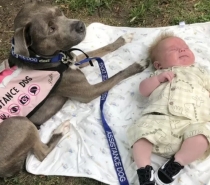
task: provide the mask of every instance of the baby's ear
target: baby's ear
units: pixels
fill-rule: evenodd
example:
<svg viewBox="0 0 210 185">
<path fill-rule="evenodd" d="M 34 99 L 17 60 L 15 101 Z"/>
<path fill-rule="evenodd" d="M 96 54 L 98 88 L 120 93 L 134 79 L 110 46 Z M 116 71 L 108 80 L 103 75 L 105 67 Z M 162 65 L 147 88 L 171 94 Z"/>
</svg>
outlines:
<svg viewBox="0 0 210 185">
<path fill-rule="evenodd" d="M 154 68 L 157 69 L 162 69 L 162 67 L 159 61 L 155 61 L 153 64 Z"/>
</svg>

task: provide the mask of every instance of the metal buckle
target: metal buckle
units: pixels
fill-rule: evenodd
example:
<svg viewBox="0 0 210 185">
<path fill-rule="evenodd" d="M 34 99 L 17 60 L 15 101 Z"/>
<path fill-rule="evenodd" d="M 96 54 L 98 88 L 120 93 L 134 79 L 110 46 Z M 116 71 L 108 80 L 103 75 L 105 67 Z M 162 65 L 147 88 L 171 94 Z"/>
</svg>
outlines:
<svg viewBox="0 0 210 185">
<path fill-rule="evenodd" d="M 63 56 L 61 60 L 62 63 L 67 64 L 72 64 L 72 62 L 69 56 L 62 52 Z"/>
</svg>

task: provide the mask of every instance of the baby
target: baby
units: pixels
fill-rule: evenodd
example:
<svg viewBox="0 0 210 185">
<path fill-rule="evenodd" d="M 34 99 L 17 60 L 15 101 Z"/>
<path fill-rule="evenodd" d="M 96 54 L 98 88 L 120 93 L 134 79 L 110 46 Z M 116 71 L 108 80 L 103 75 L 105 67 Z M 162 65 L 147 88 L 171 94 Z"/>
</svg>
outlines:
<svg viewBox="0 0 210 185">
<path fill-rule="evenodd" d="M 133 149 L 133 154 L 135 162 L 138 168 L 137 172 L 140 185 L 170 185 L 180 173 L 184 166 L 204 156 L 209 146 L 210 136 L 210 127 L 207 125 L 210 120 L 210 100 L 209 96 L 210 86 L 210 76 L 204 67 L 199 66 L 194 63 L 195 59 L 194 55 L 184 40 L 169 33 L 162 33 L 152 45 L 149 51 L 149 56 L 153 65 L 156 70 L 150 77 L 142 81 L 139 88 L 142 96 L 148 97 L 148 103 L 145 108 L 140 119 L 128 129 L 129 144 Z M 153 167 L 151 165 L 151 152 L 170 159 L 154 173 Z"/>
</svg>

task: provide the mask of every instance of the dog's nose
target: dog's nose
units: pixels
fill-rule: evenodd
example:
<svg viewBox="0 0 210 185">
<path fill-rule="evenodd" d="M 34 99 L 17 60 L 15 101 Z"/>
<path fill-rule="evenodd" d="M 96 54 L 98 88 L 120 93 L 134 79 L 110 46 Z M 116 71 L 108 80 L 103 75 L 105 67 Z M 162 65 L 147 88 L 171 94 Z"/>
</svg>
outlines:
<svg viewBox="0 0 210 185">
<path fill-rule="evenodd" d="M 85 31 L 85 24 L 83 22 L 79 21 L 78 21 L 75 28 L 76 32 L 81 33 Z"/>
</svg>

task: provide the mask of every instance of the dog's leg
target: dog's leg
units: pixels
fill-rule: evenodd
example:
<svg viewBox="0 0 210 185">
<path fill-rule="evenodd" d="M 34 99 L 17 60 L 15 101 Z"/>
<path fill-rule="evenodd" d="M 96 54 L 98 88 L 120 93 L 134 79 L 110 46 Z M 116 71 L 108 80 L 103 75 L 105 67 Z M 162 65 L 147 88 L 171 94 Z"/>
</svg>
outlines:
<svg viewBox="0 0 210 185">
<path fill-rule="evenodd" d="M 23 167 L 24 162 L 28 152 L 31 150 L 38 137 L 38 133 L 36 127 L 27 118 L 23 117 L 13 117 L 5 120 L 1 123 L 0 128 L 0 150 L 1 148 L 0 157 L 0 177 L 9 177 L 15 174 L 20 171 Z"/>
<path fill-rule="evenodd" d="M 139 63 L 135 63 L 124 69 L 126 70 L 121 71 L 105 81 L 102 82 L 92 86 L 90 89 L 88 95 L 87 93 L 88 101 L 88 102 L 96 98 L 102 94 L 103 93 L 110 90 L 110 89 L 123 80 L 136 74 L 143 71 L 145 68 L 138 64 Z"/>
<path fill-rule="evenodd" d="M 50 139 L 47 144 L 42 143 L 39 139 L 39 142 L 36 142 L 35 146 L 33 148 L 33 152 L 36 157 L 41 161 L 43 161 L 46 156 L 50 153 L 59 141 L 63 136 L 64 135 L 69 131 L 70 126 L 69 121 L 66 121 L 62 123 L 61 124 L 52 134 L 52 137 Z"/>
<path fill-rule="evenodd" d="M 63 76 L 63 79 L 56 90 L 55 94 L 56 93 L 65 97 L 68 97 L 72 99 L 77 100 L 84 103 L 90 102 L 92 100 L 98 97 L 103 93 L 110 90 L 111 88 L 121 81 L 131 76 L 143 71 L 147 66 L 146 63 L 141 66 L 140 64 L 136 63 L 134 63 L 125 69 L 121 71 L 105 81 L 102 82 L 94 85 L 90 85 L 85 76 L 81 71 L 77 70 L 66 71 Z"/>
<path fill-rule="evenodd" d="M 87 52 L 88 56 L 93 57 L 101 57 L 116 50 L 127 43 L 130 43 L 132 41 L 133 37 L 133 33 L 130 33 L 126 34 L 122 36 L 120 36 L 117 40 L 112 43 L 105 46 L 101 48 L 97 49 L 96 50 Z M 82 54 L 76 57 L 77 62 L 78 61 L 80 61 L 86 57 Z M 85 63 L 79 66 L 81 68 L 86 66 L 90 64 L 89 63 Z"/>
<path fill-rule="evenodd" d="M 67 123 L 61 124 L 57 130 L 56 128 L 55 136 L 53 135 L 51 140 L 49 141 L 48 146 L 43 144 L 40 140 L 39 134 L 36 128 L 33 123 L 24 117 L 13 117 L 5 120 L 1 123 L 0 128 L 0 150 L 1 148 L 0 157 L 0 177 L 10 177 L 19 172 L 23 167 L 24 162 L 29 151 L 34 151 L 38 156 L 40 153 L 39 159 L 43 160 L 44 157 L 50 152 L 61 137 L 65 134 L 68 129 Z M 41 149 L 41 152 L 37 151 Z M 44 153 L 44 155 L 40 154 Z"/>
</svg>

